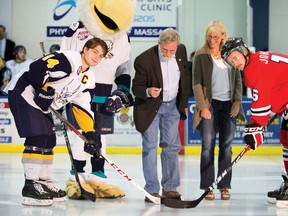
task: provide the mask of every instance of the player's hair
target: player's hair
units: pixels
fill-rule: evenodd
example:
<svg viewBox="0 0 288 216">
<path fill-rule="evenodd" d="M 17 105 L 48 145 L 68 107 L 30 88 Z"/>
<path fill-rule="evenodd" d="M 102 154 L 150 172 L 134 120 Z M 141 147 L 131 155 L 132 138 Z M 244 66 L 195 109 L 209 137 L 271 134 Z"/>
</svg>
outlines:
<svg viewBox="0 0 288 216">
<path fill-rule="evenodd" d="M 209 35 L 210 34 L 212 30 L 216 30 L 220 32 L 221 34 L 221 38 L 220 47 L 222 47 L 225 43 L 227 39 L 227 31 L 225 26 L 221 21 L 217 20 L 212 20 L 214 21 L 210 22 L 206 28 L 204 39 L 204 45 L 205 47 L 209 47 L 208 39 Z"/>
<path fill-rule="evenodd" d="M 171 28 L 168 28 L 164 30 L 160 33 L 158 41 L 158 43 L 170 43 L 176 41 L 177 41 L 177 42 L 179 46 L 180 41 L 180 37 L 178 33 L 175 29 Z"/>
<path fill-rule="evenodd" d="M 96 47 L 98 45 L 102 47 L 103 51 L 104 58 L 108 52 L 108 47 L 105 41 L 99 38 L 95 37 L 96 38 L 92 38 L 87 41 L 84 46 L 81 52 L 81 54 L 83 54 L 84 48 L 87 47 L 88 49 L 92 49 Z"/>
</svg>

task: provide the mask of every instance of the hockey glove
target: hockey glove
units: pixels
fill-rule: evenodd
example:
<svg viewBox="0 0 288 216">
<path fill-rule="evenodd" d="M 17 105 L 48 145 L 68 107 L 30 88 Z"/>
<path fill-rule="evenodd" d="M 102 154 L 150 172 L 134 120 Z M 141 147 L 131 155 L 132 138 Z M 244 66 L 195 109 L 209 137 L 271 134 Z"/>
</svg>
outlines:
<svg viewBox="0 0 288 216">
<path fill-rule="evenodd" d="M 250 149 L 256 150 L 258 146 L 260 146 L 263 142 L 264 136 L 263 138 L 263 133 L 264 127 L 259 125 L 260 124 L 247 124 L 245 128 L 244 139 L 246 143 L 247 144 L 252 148 Z"/>
<path fill-rule="evenodd" d="M 55 91 L 53 88 L 49 87 L 48 87 L 47 91 L 46 91 L 41 88 L 36 88 L 35 90 L 34 101 L 43 111 L 47 111 L 50 106 L 52 103 L 54 99 Z"/>
<path fill-rule="evenodd" d="M 123 106 L 128 107 L 133 106 L 134 102 L 132 95 L 128 92 L 124 90 L 119 88 L 112 92 L 111 96 L 109 98 L 108 96 L 108 101 L 106 102 L 105 107 L 106 111 L 113 113 L 116 113 L 120 111 Z"/>
<path fill-rule="evenodd" d="M 101 135 L 99 133 L 93 132 L 82 132 L 82 133 L 86 138 L 88 141 L 88 143 L 85 143 L 84 146 L 84 151 L 94 156 L 99 158 L 99 157 L 101 154 L 102 143 L 101 140 Z"/>
</svg>

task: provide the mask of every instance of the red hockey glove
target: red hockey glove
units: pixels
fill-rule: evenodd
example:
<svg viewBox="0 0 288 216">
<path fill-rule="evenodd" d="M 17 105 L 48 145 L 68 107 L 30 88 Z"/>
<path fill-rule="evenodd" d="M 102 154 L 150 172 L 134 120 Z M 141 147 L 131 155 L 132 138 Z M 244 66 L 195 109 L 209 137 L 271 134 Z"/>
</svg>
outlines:
<svg viewBox="0 0 288 216">
<path fill-rule="evenodd" d="M 247 144 L 252 148 L 250 149 L 256 150 L 258 146 L 260 146 L 263 142 L 264 136 L 263 138 L 263 133 L 264 127 L 259 125 L 260 124 L 247 124 L 245 128 L 244 139 L 246 143 Z"/>
<path fill-rule="evenodd" d="M 288 120 L 288 109 L 287 109 L 283 112 L 282 117 L 286 120 Z"/>
</svg>

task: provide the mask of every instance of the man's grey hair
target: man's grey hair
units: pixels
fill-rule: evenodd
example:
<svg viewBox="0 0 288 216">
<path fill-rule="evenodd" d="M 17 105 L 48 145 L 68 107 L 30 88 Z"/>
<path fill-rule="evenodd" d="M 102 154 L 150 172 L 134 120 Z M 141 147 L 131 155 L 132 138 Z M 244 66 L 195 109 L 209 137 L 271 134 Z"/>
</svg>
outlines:
<svg viewBox="0 0 288 216">
<path fill-rule="evenodd" d="M 168 28 L 164 30 L 160 33 L 158 41 L 158 43 L 170 43 L 176 41 L 177 41 L 179 46 L 180 41 L 180 37 L 178 32 L 174 29 L 172 28 Z"/>
</svg>

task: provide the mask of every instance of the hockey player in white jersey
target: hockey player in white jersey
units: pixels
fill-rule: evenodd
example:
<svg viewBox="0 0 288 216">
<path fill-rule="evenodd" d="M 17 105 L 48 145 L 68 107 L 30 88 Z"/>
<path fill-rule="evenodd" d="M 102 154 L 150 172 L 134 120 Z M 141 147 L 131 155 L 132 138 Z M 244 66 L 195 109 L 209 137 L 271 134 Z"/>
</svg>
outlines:
<svg viewBox="0 0 288 216">
<path fill-rule="evenodd" d="M 47 55 L 31 63 L 29 71 L 18 73 L 14 76 L 5 89 L 8 94 L 8 100 L 15 122 L 19 136 L 25 138 L 25 147 L 22 158 L 22 162 L 24 170 L 25 182 L 22 192 L 23 200 L 21 204 L 31 206 L 49 206 L 55 201 L 65 201 L 66 192 L 60 189 L 53 183 L 52 178 L 53 149 L 56 144 L 56 138 L 52 116 L 49 110 L 50 106 L 57 110 L 71 102 L 73 112 L 78 123 L 89 143 L 84 144 L 83 151 L 99 157 L 101 149 L 101 136 L 94 128 L 94 114 L 91 110 L 91 102 L 95 87 L 95 76 L 90 67 L 97 65 L 107 54 L 108 48 L 105 42 L 98 38 L 93 38 L 86 42 L 81 52 L 72 51 L 56 52 Z"/>
<path fill-rule="evenodd" d="M 103 1 L 98 1 L 82 0 L 77 2 L 77 10 L 80 21 L 72 23 L 63 38 L 61 46 L 61 50 L 81 50 L 84 44 L 89 38 L 98 37 L 102 39 L 107 43 L 109 51 L 105 59 L 92 69 L 100 76 L 96 76 L 96 85 L 95 94 L 93 98 L 93 109 L 95 113 L 95 129 L 100 131 L 103 145 L 102 153 L 105 154 L 106 144 L 105 134 L 109 134 L 113 133 L 114 123 L 114 113 L 119 111 L 124 106 L 128 107 L 133 105 L 133 99 L 130 93 L 130 85 L 131 81 L 130 72 L 130 57 L 131 45 L 126 31 L 131 27 L 134 15 L 135 3 L 133 0 L 121 0 L 113 1 L 109 0 Z M 83 141 L 76 137 L 73 143 L 73 154 L 76 160 L 75 161 L 79 168 L 78 172 L 83 174 L 87 181 L 94 190 L 97 197 L 120 197 L 126 194 L 117 186 L 111 185 L 106 182 L 107 177 L 104 170 L 104 158 L 96 159 L 92 156 L 90 160 L 92 169 L 87 175 L 84 175 L 86 163 L 86 155 L 83 151 Z M 66 191 L 69 191 L 68 198 L 74 198 L 77 191 L 76 184 L 70 183 L 66 186 Z M 116 90 L 112 90 L 113 84 L 116 84 Z M 68 119 L 73 122 L 70 117 L 68 115 Z M 74 193 L 71 187 L 75 187 Z"/>
</svg>

